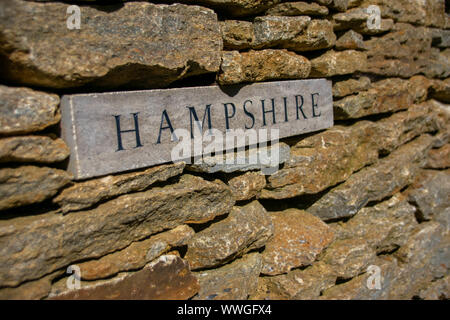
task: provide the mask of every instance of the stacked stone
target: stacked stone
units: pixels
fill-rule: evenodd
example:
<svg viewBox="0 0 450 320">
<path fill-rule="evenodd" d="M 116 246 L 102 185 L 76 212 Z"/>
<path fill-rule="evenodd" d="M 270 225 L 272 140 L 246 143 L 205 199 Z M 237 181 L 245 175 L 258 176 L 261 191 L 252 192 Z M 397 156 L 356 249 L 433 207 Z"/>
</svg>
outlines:
<svg viewBox="0 0 450 320">
<path fill-rule="evenodd" d="M 0 93 L 0 297 L 4 299 L 323 299 L 436 299 L 449 296 L 450 232 L 449 110 L 450 26 L 444 0 L 427 1 L 351 0 L 319 0 L 287 3 L 277 0 L 201 0 L 169 5 L 127 1 L 120 5 L 82 5 L 80 29 L 67 29 L 67 2 L 10 0 L 0 3 L 0 59 L 2 67 Z M 223 165 L 217 173 L 208 165 L 169 164 L 77 182 L 65 171 L 69 150 L 59 136 L 59 98 L 65 92 L 163 88 L 198 82 L 221 85 L 262 81 L 318 77 L 332 80 L 336 125 L 326 131 L 288 138 L 280 143 L 280 170 L 267 177 L 255 166 Z M 382 278 L 380 290 L 370 290 L 368 266 L 380 267 Z M 369 4 L 378 6 L 382 16 L 377 29 L 367 27 Z M 67 284 L 74 279 L 66 268 L 76 265 L 81 273 L 81 289 L 70 289 Z"/>
</svg>

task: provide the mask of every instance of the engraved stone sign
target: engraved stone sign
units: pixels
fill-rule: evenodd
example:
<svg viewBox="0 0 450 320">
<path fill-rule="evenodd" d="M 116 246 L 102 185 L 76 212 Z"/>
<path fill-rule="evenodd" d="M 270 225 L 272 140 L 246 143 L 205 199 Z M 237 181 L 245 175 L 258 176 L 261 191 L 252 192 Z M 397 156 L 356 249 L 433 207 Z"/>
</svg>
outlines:
<svg viewBox="0 0 450 320">
<path fill-rule="evenodd" d="M 77 180 L 117 172 L 135 169 L 172 161 L 172 149 L 187 137 L 180 138 L 180 132 L 188 132 L 191 139 L 198 134 L 227 133 L 234 130 L 243 134 L 260 129 L 278 130 L 276 139 L 324 129 L 333 126 L 333 116 L 331 82 L 325 79 L 312 79 L 248 84 L 222 87 L 216 86 L 121 92 L 67 95 L 62 98 L 61 104 L 62 122 L 62 136 L 71 149 L 69 170 Z M 224 141 L 216 150 L 226 150 L 227 146 Z M 274 140 L 268 136 L 266 140 Z"/>
</svg>

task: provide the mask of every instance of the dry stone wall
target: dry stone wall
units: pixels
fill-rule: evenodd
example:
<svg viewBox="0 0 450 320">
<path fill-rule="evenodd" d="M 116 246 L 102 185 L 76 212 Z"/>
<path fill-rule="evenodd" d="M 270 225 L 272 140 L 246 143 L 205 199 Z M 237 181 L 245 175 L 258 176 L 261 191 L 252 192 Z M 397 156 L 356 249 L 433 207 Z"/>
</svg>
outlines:
<svg viewBox="0 0 450 320">
<path fill-rule="evenodd" d="M 448 3 L 443 0 L 321 0 L 307 1 L 257 0 L 203 0 L 150 2 L 42 1 L 9 0 L 0 2 L 0 299 L 440 299 L 449 297 L 450 239 L 450 159 L 449 155 L 450 115 L 450 23 Z M 318 132 L 286 138 L 280 142 L 279 171 L 265 176 L 260 167 L 224 165 L 213 171 L 210 165 L 168 164 L 76 182 L 66 169 L 70 151 L 61 138 L 59 105 L 62 94 L 211 85 L 222 85 L 325 77 L 332 82 L 335 126 Z M 73 3 L 81 8 L 80 29 L 67 29 L 67 7 Z M 367 8 L 375 4 L 381 14 L 376 28 L 369 27 L 373 17 Z M 370 287 L 373 267 L 380 271 L 380 288 Z M 80 288 L 69 288 L 75 267 L 81 276 Z"/>
</svg>

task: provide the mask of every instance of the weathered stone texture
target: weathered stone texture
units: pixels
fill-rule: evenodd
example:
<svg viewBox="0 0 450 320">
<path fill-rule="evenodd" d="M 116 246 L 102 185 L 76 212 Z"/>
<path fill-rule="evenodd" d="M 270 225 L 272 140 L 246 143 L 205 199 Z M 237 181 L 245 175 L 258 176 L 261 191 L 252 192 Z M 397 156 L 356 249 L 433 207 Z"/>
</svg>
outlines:
<svg viewBox="0 0 450 320">
<path fill-rule="evenodd" d="M 267 213 L 263 206 L 256 201 L 254 201 L 242 207 L 234 207 L 231 211 L 228 217 L 195 234 L 188 242 L 188 248 L 185 257 L 189 262 L 192 270 L 203 268 L 218 266 L 224 264 L 229 261 L 252 250 L 264 246 L 273 233 L 273 225 L 269 213 Z"/>
<path fill-rule="evenodd" d="M 447 144 L 441 147 L 442 148 L 431 149 L 428 154 L 428 160 L 426 166 L 427 168 L 436 169 L 443 169 L 450 168 L 450 144 Z"/>
<path fill-rule="evenodd" d="M 285 273 L 289 271 L 293 268 L 310 265 L 314 262 L 318 254 L 333 241 L 333 233 L 327 225 L 317 218 L 304 211 L 293 209 L 289 209 L 281 212 L 271 212 L 270 214 L 274 227 L 274 235 L 267 243 L 262 255 L 263 262 L 262 273 L 269 275 L 275 275 Z"/>
<path fill-rule="evenodd" d="M 316 3 L 300 2 L 283 2 L 272 7 L 266 11 L 267 15 L 294 16 L 300 16 L 304 15 L 311 16 L 324 16 L 328 15 L 329 11 L 327 7 L 320 5 Z"/>
<path fill-rule="evenodd" d="M 286 50 L 264 49 L 266 50 L 244 52 L 240 53 L 236 51 L 229 51 L 223 52 L 221 68 L 218 78 L 218 82 L 223 85 L 228 84 L 232 84 L 244 82 L 256 82 L 268 80 L 292 79 L 307 78 L 310 72 L 311 66 L 309 60 L 302 56 Z"/>
<path fill-rule="evenodd" d="M 0 169 L 0 210 L 2 210 L 38 203 L 50 198 L 56 194 L 59 190 L 70 182 L 70 177 L 65 171 L 46 167 L 23 166 L 15 168 L 4 168 Z"/>
<path fill-rule="evenodd" d="M 262 264 L 260 255 L 257 253 L 250 253 L 220 268 L 197 273 L 195 275 L 199 281 L 200 289 L 198 293 L 194 298 L 196 300 L 244 300 L 256 290 L 258 277 L 260 273 Z"/>
<path fill-rule="evenodd" d="M 26 88 L 17 88 L 0 85 L 0 134 L 4 135 L 21 134 L 33 132 L 42 130 L 49 126 L 59 123 L 60 117 L 58 106 L 60 101 L 58 96 Z"/>
<path fill-rule="evenodd" d="M 364 50 L 365 48 L 363 37 L 362 35 L 352 30 L 349 30 L 340 37 L 336 42 L 336 49 L 339 50 Z"/>
<path fill-rule="evenodd" d="M 260 172 L 248 172 L 242 175 L 237 176 L 229 180 L 228 183 L 234 196 L 237 201 L 249 200 L 253 198 L 258 195 L 261 190 L 266 186 L 266 179 L 264 174 Z"/>
<path fill-rule="evenodd" d="M 316 215 L 325 220 L 333 219 L 352 216 L 368 203 L 372 201 L 380 200 L 388 196 L 393 194 L 412 182 L 418 172 L 420 167 L 424 166 L 426 160 L 425 156 L 432 144 L 433 140 L 431 136 L 425 134 L 392 152 L 388 157 L 382 159 L 377 163 L 369 167 L 365 168 L 354 174 L 343 183 L 330 191 L 323 196 L 308 209 L 308 212 Z"/>
<path fill-rule="evenodd" d="M 362 71 L 366 69 L 366 63 L 367 57 L 365 53 L 353 50 L 338 51 L 330 50 L 320 56 L 311 60 L 311 68 L 310 77 L 330 77 L 332 76 L 350 74 L 358 71 Z"/>
<path fill-rule="evenodd" d="M 183 223 L 203 223 L 227 212 L 232 208 L 234 201 L 231 192 L 224 183 L 217 181 L 211 182 L 185 174 L 179 183 L 160 188 L 153 188 L 147 191 L 123 196 L 100 205 L 96 208 L 88 211 L 83 211 L 63 216 L 50 213 L 0 221 L 0 286 L 15 286 L 24 281 L 35 279 L 79 260 L 98 257 L 126 247 L 134 241 L 138 241 L 163 230 L 174 228 Z"/>
<path fill-rule="evenodd" d="M 18 136 L 16 137 L 11 137 L 0 139 L 0 162 L 27 162 L 48 163 L 59 162 L 64 160 L 68 157 L 70 153 L 69 149 L 63 140 L 58 138 L 54 139 L 47 136 Z"/>
<path fill-rule="evenodd" d="M 222 41 L 216 14 L 212 10 L 202 7 L 177 4 L 171 5 L 159 5 L 143 2 L 127 2 L 122 5 L 112 5 L 108 7 L 86 6 L 82 8 L 82 18 L 80 30 L 69 30 L 67 26 L 66 3 L 40 3 L 18 0 L 1 2 L 2 19 L 0 20 L 2 43 L 0 47 L 0 54 L 4 61 L 2 76 L 15 82 L 31 85 L 59 88 L 77 87 L 88 84 L 99 87 L 165 87 L 176 80 L 189 76 L 218 71 L 220 63 L 220 53 L 222 49 Z"/>
<path fill-rule="evenodd" d="M 55 300 L 110 300 L 114 299 L 125 300 L 177 300 L 188 299 L 197 293 L 199 288 L 197 280 L 190 271 L 188 263 L 177 256 L 171 255 L 165 255 L 156 260 L 140 271 L 102 283 L 84 288 L 68 291 L 51 296 L 50 299 Z"/>
<path fill-rule="evenodd" d="M 362 34 L 370 35 L 374 35 L 387 32 L 393 28 L 394 24 L 393 19 L 381 19 L 379 27 L 373 28 L 368 28 L 368 23 L 370 16 L 366 8 L 355 8 L 343 13 L 339 13 L 334 15 L 333 16 L 334 29 L 338 31 L 352 29 Z"/>
<path fill-rule="evenodd" d="M 102 257 L 97 260 L 93 260 L 77 264 L 80 269 L 81 279 L 86 280 L 93 280 L 107 278 L 120 272 L 140 269 L 146 264 L 161 255 L 167 252 L 173 247 L 177 247 L 185 245 L 190 238 L 194 235 L 193 229 L 185 225 L 181 225 L 171 230 L 161 233 L 139 242 L 134 242 L 123 250 L 117 251 Z"/>
<path fill-rule="evenodd" d="M 181 174 L 185 165 L 183 162 L 174 164 L 162 165 L 154 167 L 141 171 L 105 177 L 98 179 L 94 179 L 78 183 L 70 187 L 63 190 L 53 201 L 59 204 L 64 213 L 79 210 L 90 207 L 99 202 L 124 194 L 139 191 L 143 191 L 153 184 L 157 182 L 165 181 L 174 176 Z"/>
</svg>

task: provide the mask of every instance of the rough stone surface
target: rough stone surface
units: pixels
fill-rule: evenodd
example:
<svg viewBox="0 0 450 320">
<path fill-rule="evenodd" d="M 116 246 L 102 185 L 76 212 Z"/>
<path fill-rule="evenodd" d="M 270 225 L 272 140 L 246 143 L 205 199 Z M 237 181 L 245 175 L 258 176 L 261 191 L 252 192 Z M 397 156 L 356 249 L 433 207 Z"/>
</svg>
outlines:
<svg viewBox="0 0 450 320">
<path fill-rule="evenodd" d="M 188 263 L 177 256 L 171 255 L 165 255 L 156 260 L 143 269 L 135 273 L 97 285 L 66 292 L 50 297 L 53 300 L 110 300 L 114 299 L 125 300 L 177 300 L 188 299 L 198 292 L 199 286 L 197 280 L 190 271 Z"/>
<path fill-rule="evenodd" d="M 275 4 L 279 3 L 282 0 L 199 0 L 195 0 L 195 4 L 203 4 L 207 6 L 210 6 L 224 13 L 233 17 L 242 17 L 257 14 L 263 12 Z M 193 0 L 182 0 L 179 2 L 184 2 L 188 4 L 193 4 Z"/>
<path fill-rule="evenodd" d="M 408 200 L 418 208 L 418 215 L 421 220 L 439 219 L 437 220 L 445 219 L 445 217 L 440 217 L 449 213 L 444 211 L 445 209 L 450 207 L 450 170 L 441 171 L 427 170 L 423 170 L 417 177 L 415 182 L 405 191 L 408 197 Z"/>
<path fill-rule="evenodd" d="M 64 160 L 69 156 L 70 152 L 63 140 L 58 138 L 54 139 L 47 136 L 19 136 L 15 137 L 11 137 L 0 139 L 0 162 L 26 162 L 49 163 L 59 162 Z"/>
<path fill-rule="evenodd" d="M 234 50 L 238 50 L 247 49 L 251 47 L 255 39 L 253 27 L 252 23 L 247 21 L 231 20 L 220 21 L 221 32 L 223 41 L 223 45 L 225 49 Z"/>
<path fill-rule="evenodd" d="M 312 16 L 327 16 L 329 11 L 327 7 L 320 5 L 316 3 L 300 2 L 285 2 L 276 5 L 272 7 L 268 10 L 266 12 L 267 15 L 294 16 L 299 16 L 303 15 Z"/>
<path fill-rule="evenodd" d="M 289 159 L 290 153 L 290 149 L 288 145 L 282 142 L 281 142 L 272 146 L 266 147 L 253 148 L 243 151 L 225 153 L 222 155 L 203 157 L 200 162 L 187 166 L 188 169 L 193 171 L 210 173 L 219 172 L 224 172 L 228 173 L 238 171 L 246 171 L 258 169 L 262 170 L 265 173 L 274 173 L 271 171 L 278 169 L 280 165 L 284 163 Z M 252 161 L 254 157 L 257 161 Z M 278 156 L 275 154 L 278 150 Z"/>
<path fill-rule="evenodd" d="M 182 161 L 178 163 L 158 166 L 141 171 L 113 176 L 109 176 L 78 183 L 70 187 L 63 190 L 53 201 L 59 204 L 64 213 L 79 210 L 90 207 L 97 203 L 123 194 L 145 190 L 154 183 L 164 181 L 182 173 L 185 165 Z"/>
<path fill-rule="evenodd" d="M 319 219 L 311 215 L 305 211 L 294 209 L 290 209 L 283 211 L 270 213 L 274 227 L 274 235 L 267 243 L 265 249 L 262 254 L 263 261 L 262 274 L 275 275 L 285 273 L 289 271 L 293 268 L 310 265 L 316 260 L 317 255 L 333 241 L 333 233 L 329 227 Z"/>
<path fill-rule="evenodd" d="M 339 50 L 364 50 L 365 48 L 363 37 L 362 35 L 352 30 L 349 30 L 340 37 L 336 42 L 336 49 Z"/>
<path fill-rule="evenodd" d="M 27 282 L 23 284 L 18 287 L 12 288 L 5 287 L 0 289 L 0 300 L 38 300 L 47 297 L 51 291 L 52 285 L 52 280 L 58 276 L 59 276 L 63 273 L 59 271 L 54 273 L 37 280 Z"/>
<path fill-rule="evenodd" d="M 257 196 L 262 189 L 266 186 L 266 179 L 264 174 L 260 172 L 247 172 L 247 173 L 237 176 L 229 180 L 228 184 L 237 202 L 238 201 L 249 200 Z"/>
<path fill-rule="evenodd" d="M 343 183 L 331 190 L 323 196 L 308 209 L 308 212 L 316 215 L 325 220 L 333 219 L 352 216 L 368 203 L 372 201 L 380 200 L 388 196 L 393 194 L 412 182 L 419 170 L 425 163 L 425 156 L 431 146 L 433 138 L 426 134 L 392 152 L 388 157 L 382 159 L 377 163 L 369 167 L 365 168 L 354 174 Z"/>
<path fill-rule="evenodd" d="M 436 29 L 431 29 L 432 35 L 432 44 L 440 48 L 446 48 L 450 47 L 450 30 Z"/>
<path fill-rule="evenodd" d="M 432 81 L 431 87 L 430 90 L 430 96 L 433 98 L 445 103 L 450 103 L 450 78 L 448 78 L 443 81 L 437 80 Z"/>
<path fill-rule="evenodd" d="M 236 51 L 223 52 L 221 68 L 218 78 L 219 84 L 232 84 L 244 82 L 255 82 L 278 79 L 290 79 L 307 78 L 310 72 L 311 66 L 309 60 L 302 56 L 286 50 L 264 49 L 266 50 L 244 52 L 240 53 Z"/>
<path fill-rule="evenodd" d="M 343 81 L 338 81 L 333 84 L 332 93 L 333 91 L 333 97 L 340 98 L 369 89 L 371 82 L 368 77 L 361 77 L 357 79 L 351 79 Z"/>
<path fill-rule="evenodd" d="M 194 298 L 196 300 L 243 300 L 245 299 L 256 290 L 258 277 L 262 266 L 261 257 L 258 253 L 250 253 L 236 260 L 229 264 L 217 269 L 200 272 L 195 275 L 199 281 L 200 289 L 198 293 Z"/>
<path fill-rule="evenodd" d="M 177 247 L 185 245 L 190 238 L 194 235 L 193 229 L 185 225 L 181 225 L 171 230 L 161 233 L 139 242 L 134 242 L 129 246 L 122 250 L 111 253 L 98 259 L 77 264 L 80 268 L 81 279 L 86 280 L 93 280 L 105 278 L 112 276 L 120 272 L 135 270 L 142 268 L 149 262 L 161 255 L 167 252 L 173 247 Z"/>
<path fill-rule="evenodd" d="M 423 289 L 419 292 L 419 296 L 421 299 L 428 300 L 445 300 L 449 299 L 450 295 L 450 276 L 446 275 L 448 276 L 446 276 L 431 283 L 428 287 Z"/>
<path fill-rule="evenodd" d="M 189 241 L 185 259 L 189 261 L 192 270 L 217 266 L 225 263 L 251 250 L 264 246 L 273 233 L 273 225 L 269 213 L 256 201 L 254 201 L 242 207 L 234 207 L 231 211 L 228 217 L 195 234 Z"/>
<path fill-rule="evenodd" d="M 12 208 L 41 202 L 55 195 L 59 190 L 70 182 L 70 177 L 65 171 L 46 167 L 23 166 L 16 168 L 6 168 L 0 169 L 0 210 L 3 210 Z"/>
<path fill-rule="evenodd" d="M 445 169 L 450 167 L 450 144 L 447 144 L 441 147 L 442 148 L 431 149 L 428 154 L 428 160 L 426 166 L 427 168 L 436 169 Z"/>
<path fill-rule="evenodd" d="M 63 216 L 50 213 L 0 221 L 0 286 L 15 286 L 24 281 L 35 279 L 78 260 L 99 257 L 126 247 L 134 241 L 138 241 L 158 232 L 186 223 L 203 223 L 228 212 L 232 208 L 234 201 L 231 192 L 224 183 L 217 181 L 211 182 L 188 175 L 183 175 L 179 183 L 160 188 L 154 188 L 147 191 L 123 196 L 100 205 L 96 208 L 88 211 L 83 211 Z"/>
<path fill-rule="evenodd" d="M 58 108 L 59 102 L 59 97 L 53 94 L 49 94 L 42 92 L 26 88 L 17 88 L 0 85 L 0 105 L 2 106 L 0 110 L 0 135 L 22 134 L 42 130 L 49 126 L 53 125 L 59 122 L 60 116 Z"/>
<path fill-rule="evenodd" d="M 99 87 L 165 87 L 176 80 L 189 76 L 218 71 L 220 63 L 220 52 L 222 48 L 222 42 L 216 14 L 211 10 L 203 7 L 175 4 L 170 6 L 153 4 L 144 2 L 129 2 L 113 5 L 104 10 L 100 7 L 90 6 L 83 7 L 81 26 L 79 30 L 74 31 L 67 28 L 66 3 L 40 3 L 18 0 L 1 2 L 2 19 L 0 23 L 3 41 L 0 47 L 0 55 L 4 57 L 3 77 L 24 84 L 57 88 L 77 87 L 88 84 Z"/>
<path fill-rule="evenodd" d="M 333 16 L 334 29 L 338 31 L 352 29 L 362 34 L 369 35 L 374 35 L 387 32 L 393 28 L 394 24 L 393 19 L 381 19 L 379 28 L 369 28 L 367 23 L 370 18 L 370 15 L 365 8 L 355 8 L 343 13 L 339 13 L 334 15 Z"/>
<path fill-rule="evenodd" d="M 353 50 L 349 50 L 341 51 L 337 52 L 333 50 L 330 50 L 315 59 L 311 60 L 311 68 L 310 77 L 329 77 L 339 75 L 351 74 L 357 71 L 361 71 L 366 69 L 366 61 L 367 57 L 365 53 Z"/>
</svg>

